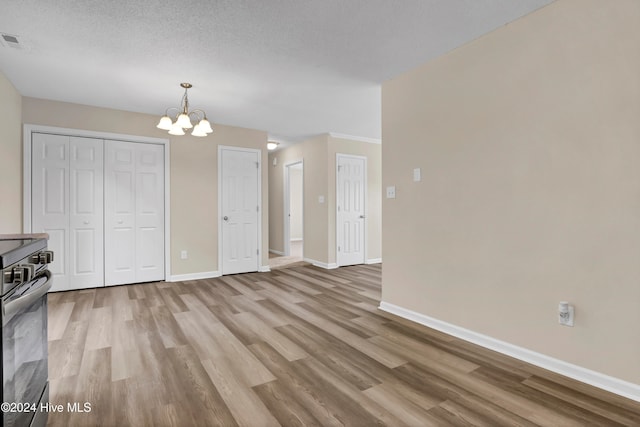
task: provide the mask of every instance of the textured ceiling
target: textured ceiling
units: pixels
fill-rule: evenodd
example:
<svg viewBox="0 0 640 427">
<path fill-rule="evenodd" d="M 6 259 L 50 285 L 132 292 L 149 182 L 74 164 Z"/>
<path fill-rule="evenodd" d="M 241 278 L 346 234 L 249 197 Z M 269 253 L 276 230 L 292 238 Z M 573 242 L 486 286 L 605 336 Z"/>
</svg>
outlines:
<svg viewBox="0 0 640 427">
<path fill-rule="evenodd" d="M 23 49 L 0 47 L 0 69 L 22 95 L 161 115 L 167 107 L 178 105 L 183 92 L 178 83 L 187 81 L 195 85 L 189 92 L 191 107 L 204 109 L 212 122 L 265 130 L 272 139 L 295 142 L 320 133 L 330 132 L 369 138 L 381 138 L 381 83 L 386 80 L 453 49 L 551 2 L 546 0 L 189 0 L 174 2 L 155 0 L 3 0 L 0 4 L 0 32 L 18 36 Z"/>
</svg>

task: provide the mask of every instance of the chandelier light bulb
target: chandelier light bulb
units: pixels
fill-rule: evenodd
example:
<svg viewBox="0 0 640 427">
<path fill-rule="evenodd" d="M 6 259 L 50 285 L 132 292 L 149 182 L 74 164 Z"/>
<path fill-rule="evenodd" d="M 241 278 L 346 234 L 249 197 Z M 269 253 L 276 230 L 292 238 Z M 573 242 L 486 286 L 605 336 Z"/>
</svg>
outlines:
<svg viewBox="0 0 640 427">
<path fill-rule="evenodd" d="M 183 113 L 178 116 L 176 123 L 179 126 L 184 129 L 189 129 L 193 127 L 188 115 L 184 113 Z"/>
<path fill-rule="evenodd" d="M 207 134 L 202 128 L 199 123 L 193 128 L 193 130 L 191 134 L 193 136 L 199 137 L 203 137 L 207 136 Z"/>
<path fill-rule="evenodd" d="M 173 124 L 171 119 L 168 115 L 164 115 L 160 120 L 157 126 L 157 128 L 168 131 L 171 130 Z"/>
<path fill-rule="evenodd" d="M 178 125 L 177 121 L 175 122 L 171 128 L 168 133 L 172 135 L 180 136 L 185 135 L 185 133 L 182 127 Z"/>
<path fill-rule="evenodd" d="M 212 133 L 213 131 L 209 121 L 208 121 L 205 116 L 199 123 L 200 128 L 206 133 Z"/>
</svg>

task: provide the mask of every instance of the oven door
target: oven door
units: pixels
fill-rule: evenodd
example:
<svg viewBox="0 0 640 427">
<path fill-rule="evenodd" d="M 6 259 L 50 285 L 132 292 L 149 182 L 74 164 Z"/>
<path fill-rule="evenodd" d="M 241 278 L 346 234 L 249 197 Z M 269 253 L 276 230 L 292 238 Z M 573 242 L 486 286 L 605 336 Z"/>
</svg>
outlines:
<svg viewBox="0 0 640 427">
<path fill-rule="evenodd" d="M 2 411 L 3 426 L 29 426 L 36 415 L 40 416 L 40 403 L 48 384 L 47 293 L 52 284 L 50 271 L 46 270 L 29 282 L 21 285 L 2 299 L 2 372 L 3 382 L 2 401 L 11 405 L 15 403 L 14 407 L 9 406 L 10 411 Z"/>
</svg>

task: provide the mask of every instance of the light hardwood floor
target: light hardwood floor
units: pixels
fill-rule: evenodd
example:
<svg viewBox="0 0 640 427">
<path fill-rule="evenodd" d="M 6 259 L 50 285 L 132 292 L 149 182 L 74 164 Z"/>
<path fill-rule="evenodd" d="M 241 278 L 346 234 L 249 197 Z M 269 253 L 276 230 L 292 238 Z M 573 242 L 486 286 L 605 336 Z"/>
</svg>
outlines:
<svg viewBox="0 0 640 427">
<path fill-rule="evenodd" d="M 284 268 L 290 268 L 294 266 L 299 266 L 307 264 L 303 259 L 303 241 L 300 240 L 296 241 L 290 241 L 290 255 L 286 256 L 278 255 L 274 253 L 270 252 L 269 255 L 269 265 L 271 270 L 279 269 Z"/>
<path fill-rule="evenodd" d="M 154 283 L 49 294 L 50 401 L 54 404 L 91 403 L 91 413 L 49 413 L 50 426 L 350 426 L 538 426 L 640 426 L 640 404 L 593 388 L 379 311 L 381 270 L 379 265 L 342 268 L 328 271 L 309 266 L 180 283 Z"/>
</svg>

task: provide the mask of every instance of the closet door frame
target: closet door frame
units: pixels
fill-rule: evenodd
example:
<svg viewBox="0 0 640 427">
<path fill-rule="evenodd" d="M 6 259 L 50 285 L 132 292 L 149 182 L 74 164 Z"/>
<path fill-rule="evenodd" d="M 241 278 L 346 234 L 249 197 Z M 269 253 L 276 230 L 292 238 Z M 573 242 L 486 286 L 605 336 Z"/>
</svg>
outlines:
<svg viewBox="0 0 640 427">
<path fill-rule="evenodd" d="M 113 140 L 138 143 L 164 144 L 164 227 L 165 281 L 169 281 L 171 276 L 170 227 L 170 166 L 169 139 L 103 132 L 30 124 L 23 124 L 23 233 L 32 233 L 32 206 L 31 202 L 32 192 L 32 166 L 31 161 L 32 133 L 39 133 L 92 138 L 107 140 Z"/>
</svg>

